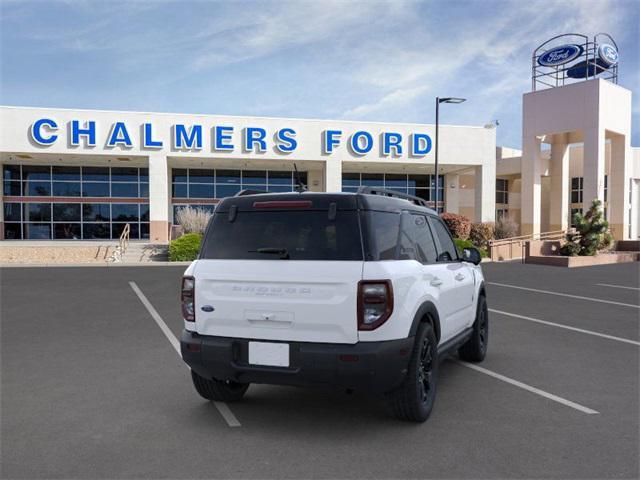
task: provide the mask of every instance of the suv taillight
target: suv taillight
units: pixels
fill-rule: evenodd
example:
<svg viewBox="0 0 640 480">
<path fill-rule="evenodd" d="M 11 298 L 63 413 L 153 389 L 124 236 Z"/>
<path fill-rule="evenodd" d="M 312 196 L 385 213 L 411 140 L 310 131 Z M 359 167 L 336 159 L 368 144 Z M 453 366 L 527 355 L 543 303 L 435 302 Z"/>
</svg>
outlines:
<svg viewBox="0 0 640 480">
<path fill-rule="evenodd" d="M 195 322 L 195 307 L 194 303 L 195 293 L 195 281 L 194 277 L 186 276 L 182 278 L 181 297 L 182 314 L 185 321 Z"/>
<path fill-rule="evenodd" d="M 384 323 L 391 315 L 393 311 L 393 292 L 392 285 L 390 280 L 365 280 L 358 283 L 358 303 L 357 307 L 358 319 L 358 330 L 374 330 Z"/>
</svg>

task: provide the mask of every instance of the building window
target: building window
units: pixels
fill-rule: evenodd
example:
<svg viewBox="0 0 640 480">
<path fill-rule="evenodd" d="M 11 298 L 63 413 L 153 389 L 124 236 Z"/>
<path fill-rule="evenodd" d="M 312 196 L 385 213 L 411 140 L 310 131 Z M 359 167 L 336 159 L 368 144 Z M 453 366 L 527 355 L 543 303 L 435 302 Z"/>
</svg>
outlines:
<svg viewBox="0 0 640 480">
<path fill-rule="evenodd" d="M 67 166 L 17 165 L 3 165 L 3 176 L 4 196 L 103 197 L 139 198 L 148 198 L 148 168 L 128 167 L 97 167 L 85 166 L 81 167 Z"/>
<path fill-rule="evenodd" d="M 574 215 L 577 213 L 583 214 L 582 213 L 582 208 L 573 208 L 571 209 L 570 218 L 570 224 L 572 228 L 575 228 L 576 226 L 574 219 Z"/>
<path fill-rule="evenodd" d="M 604 178 L 604 202 L 607 202 L 608 200 L 608 175 L 605 175 Z"/>
<path fill-rule="evenodd" d="M 208 169 L 172 169 L 172 198 L 206 199 L 211 200 L 232 196 L 244 189 L 261 190 L 269 192 L 292 192 L 295 187 L 295 172 L 287 171 Z M 299 172 L 300 178 L 303 183 L 307 184 L 307 172 Z"/>
<path fill-rule="evenodd" d="M 496 179 L 496 204 L 508 204 L 508 180 L 504 179 Z"/>
<path fill-rule="evenodd" d="M 496 220 L 498 220 L 504 218 L 508 218 L 508 209 L 506 208 L 500 208 L 496 209 Z"/>
<path fill-rule="evenodd" d="M 32 165 L 3 165 L 5 239 L 117 239 L 128 222 L 131 228 L 131 239 L 149 238 L 149 205 L 144 199 L 148 198 L 148 169 L 135 167 L 52 166 Z M 43 197 L 41 201 L 24 201 L 22 196 Z M 95 196 L 99 201 L 84 201 Z"/>
<path fill-rule="evenodd" d="M 573 177 L 571 180 L 571 203 L 583 203 L 583 177 Z"/>
<path fill-rule="evenodd" d="M 342 192 L 356 192 L 360 186 L 365 186 L 383 188 L 389 190 L 393 190 L 418 197 L 426 200 L 430 208 L 437 209 L 438 212 L 443 212 L 445 207 L 444 188 L 444 176 L 439 174 L 437 192 L 437 199 L 436 194 L 435 175 L 405 174 L 361 173 L 343 173 L 342 178 Z"/>
<path fill-rule="evenodd" d="M 5 224 L 5 239 L 117 239 L 128 222 L 131 230 L 130 236 L 132 239 L 149 238 L 149 203 L 91 203 L 75 202 L 71 203 L 53 202 L 4 202 Z"/>
<path fill-rule="evenodd" d="M 263 170 L 202 169 L 182 168 L 173 168 L 172 175 L 171 195 L 173 199 L 173 223 L 175 224 L 178 209 L 189 206 L 213 212 L 215 201 L 213 200 L 232 196 L 245 189 L 265 191 L 271 193 L 288 192 L 293 192 L 296 186 L 295 172 L 289 171 Z M 307 172 L 299 171 L 299 178 L 307 186 Z M 203 203 L 207 201 L 212 203 Z"/>
</svg>

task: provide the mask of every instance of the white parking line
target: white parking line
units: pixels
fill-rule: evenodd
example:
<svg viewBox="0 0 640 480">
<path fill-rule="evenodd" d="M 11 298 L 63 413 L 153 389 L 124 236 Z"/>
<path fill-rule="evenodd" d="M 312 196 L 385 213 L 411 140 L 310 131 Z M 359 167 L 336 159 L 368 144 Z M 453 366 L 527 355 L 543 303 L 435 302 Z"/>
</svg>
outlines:
<svg viewBox="0 0 640 480">
<path fill-rule="evenodd" d="M 130 281 L 129 284 L 132 289 L 154 320 L 181 358 L 180 344 L 178 340 L 166 324 L 162 318 L 139 288 L 135 282 Z M 227 423 L 229 427 L 240 427 L 241 425 L 226 403 L 214 401 L 213 404 Z"/>
<path fill-rule="evenodd" d="M 494 309 L 489 309 L 490 312 L 512 317 L 537 323 L 556 327 L 599 337 L 621 342 L 628 343 L 633 345 L 640 346 L 640 342 L 632 340 L 600 333 L 584 329 L 578 328 L 556 323 L 516 314 Z"/>
<path fill-rule="evenodd" d="M 583 300 L 616 305 L 640 309 L 640 305 L 629 304 L 625 303 L 589 297 L 568 294 L 544 290 L 512 285 L 492 282 L 488 282 L 488 284 L 497 286 L 541 293 Z"/>
<path fill-rule="evenodd" d="M 626 289 L 640 291 L 640 288 L 636 287 L 625 286 L 610 284 L 598 283 L 597 286 L 602 286 L 614 288 Z"/>
<path fill-rule="evenodd" d="M 484 368 L 477 365 L 461 361 L 455 360 L 453 361 L 458 364 L 474 370 L 523 389 L 574 409 L 586 414 L 599 414 L 599 412 L 584 406 L 555 395 L 518 381 Z"/>
</svg>

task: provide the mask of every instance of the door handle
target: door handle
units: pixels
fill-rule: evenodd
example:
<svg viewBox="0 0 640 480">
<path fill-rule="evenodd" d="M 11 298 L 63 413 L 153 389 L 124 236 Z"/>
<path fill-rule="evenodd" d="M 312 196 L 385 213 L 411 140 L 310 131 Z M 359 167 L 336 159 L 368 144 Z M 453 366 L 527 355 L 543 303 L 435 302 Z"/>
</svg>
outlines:
<svg viewBox="0 0 640 480">
<path fill-rule="evenodd" d="M 430 285 L 436 287 L 442 285 L 443 281 L 440 279 L 436 277 L 435 277 L 430 281 Z"/>
<path fill-rule="evenodd" d="M 464 280 L 467 277 L 461 273 L 459 273 L 454 276 L 455 280 L 460 281 Z"/>
</svg>

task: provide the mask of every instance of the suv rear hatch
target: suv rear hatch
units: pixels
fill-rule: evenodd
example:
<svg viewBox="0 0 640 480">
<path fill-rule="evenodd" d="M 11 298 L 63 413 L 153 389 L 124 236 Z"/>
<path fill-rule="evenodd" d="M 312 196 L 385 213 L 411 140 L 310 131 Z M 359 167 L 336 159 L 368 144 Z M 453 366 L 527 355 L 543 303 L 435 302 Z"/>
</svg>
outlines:
<svg viewBox="0 0 640 480">
<path fill-rule="evenodd" d="M 357 286 L 362 277 L 363 253 L 356 197 L 351 195 L 318 195 L 306 194 L 256 195 L 226 199 L 217 209 L 204 238 L 200 258 L 195 267 L 195 330 L 202 335 L 272 340 L 333 343 L 356 343 L 358 339 L 357 322 Z"/>
</svg>

